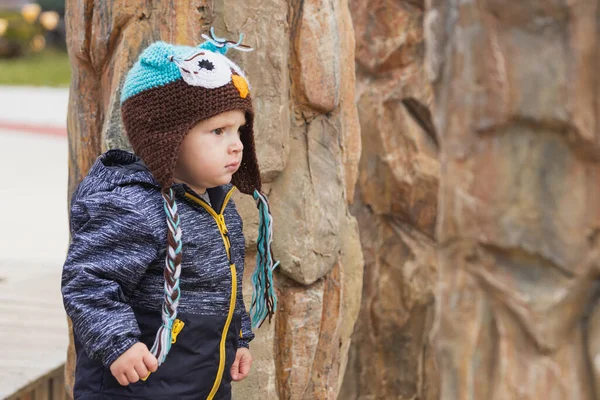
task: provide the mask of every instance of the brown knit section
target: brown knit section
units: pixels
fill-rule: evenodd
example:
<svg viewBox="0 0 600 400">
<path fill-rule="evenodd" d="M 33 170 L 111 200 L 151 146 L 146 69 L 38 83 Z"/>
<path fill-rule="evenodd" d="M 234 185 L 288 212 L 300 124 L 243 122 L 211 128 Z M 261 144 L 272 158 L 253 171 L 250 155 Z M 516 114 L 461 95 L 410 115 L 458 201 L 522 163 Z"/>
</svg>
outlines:
<svg viewBox="0 0 600 400">
<path fill-rule="evenodd" d="M 253 132 L 254 116 L 253 110 L 246 110 L 246 123 L 245 127 L 241 129 L 241 140 L 244 146 L 243 156 L 240 167 L 232 177 L 232 183 L 240 192 L 251 195 L 253 194 L 254 190 L 262 191 L 260 173 L 255 148 L 254 136 Z"/>
<path fill-rule="evenodd" d="M 173 184 L 173 173 L 176 163 L 180 144 L 189 130 L 198 123 L 221 113 L 237 109 L 245 110 L 247 123 L 243 129 L 241 139 L 244 146 L 243 158 L 239 170 L 233 175 L 232 182 L 242 193 L 251 194 L 256 190 L 261 190 L 260 174 L 255 151 L 253 129 L 254 113 L 250 94 L 244 99 L 240 97 L 238 89 L 231 82 L 222 87 L 211 89 L 189 85 L 181 79 L 172 83 L 156 88 L 144 91 L 126 100 L 121 107 L 122 117 L 126 133 L 135 153 L 139 155 L 165 190 Z"/>
</svg>

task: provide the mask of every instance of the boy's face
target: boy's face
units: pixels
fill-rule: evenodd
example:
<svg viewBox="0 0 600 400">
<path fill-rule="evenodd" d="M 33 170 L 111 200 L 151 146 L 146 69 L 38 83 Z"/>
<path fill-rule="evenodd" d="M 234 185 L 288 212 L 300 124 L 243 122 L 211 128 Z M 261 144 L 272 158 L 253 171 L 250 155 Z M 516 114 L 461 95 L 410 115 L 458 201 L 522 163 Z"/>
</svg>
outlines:
<svg viewBox="0 0 600 400">
<path fill-rule="evenodd" d="M 243 145 L 240 139 L 240 127 L 246 124 L 245 113 L 241 110 L 233 110 L 219 114 L 196 125 L 188 132 L 181 144 L 174 173 L 175 181 L 185 183 L 202 194 L 206 188 L 211 188 L 229 183 L 234 173 L 239 169 L 243 153 Z"/>
</svg>

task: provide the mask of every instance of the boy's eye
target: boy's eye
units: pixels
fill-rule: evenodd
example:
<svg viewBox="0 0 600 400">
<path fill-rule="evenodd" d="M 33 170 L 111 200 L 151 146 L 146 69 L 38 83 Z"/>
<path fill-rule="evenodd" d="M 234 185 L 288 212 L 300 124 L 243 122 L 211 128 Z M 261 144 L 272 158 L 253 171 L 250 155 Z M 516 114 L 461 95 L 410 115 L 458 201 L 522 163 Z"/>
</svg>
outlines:
<svg viewBox="0 0 600 400">
<path fill-rule="evenodd" d="M 211 132 L 219 136 L 223 134 L 225 132 L 225 128 L 217 128 L 211 131 Z M 244 125 L 245 126 L 241 126 L 238 130 L 238 135 L 241 136 L 242 134 L 243 128 L 247 127 Z"/>
</svg>

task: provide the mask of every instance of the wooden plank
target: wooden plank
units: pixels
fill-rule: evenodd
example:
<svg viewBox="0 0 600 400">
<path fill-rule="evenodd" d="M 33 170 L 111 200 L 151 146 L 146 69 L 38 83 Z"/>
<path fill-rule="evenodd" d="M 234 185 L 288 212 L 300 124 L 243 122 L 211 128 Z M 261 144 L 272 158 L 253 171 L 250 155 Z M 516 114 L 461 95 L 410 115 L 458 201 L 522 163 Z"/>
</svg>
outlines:
<svg viewBox="0 0 600 400">
<path fill-rule="evenodd" d="M 62 372 L 51 380 L 52 391 L 52 395 L 51 400 L 68 400 L 67 394 L 64 383 L 64 370 L 62 367 L 61 370 Z"/>
<path fill-rule="evenodd" d="M 49 380 L 44 380 L 37 385 L 33 391 L 33 396 L 34 400 L 51 400 L 50 398 L 49 385 Z"/>
<path fill-rule="evenodd" d="M 5 397 L 6 400 L 67 400 L 68 398 L 64 392 L 64 364 L 51 370 L 46 374 L 22 388 L 17 392 Z"/>
<path fill-rule="evenodd" d="M 18 393 L 21 398 L 50 399 L 49 382 L 58 372 L 62 375 L 62 366 L 65 362 L 68 343 L 67 321 L 60 292 L 61 265 L 50 265 L 43 263 L 10 262 L 2 260 L 0 264 L 0 306 L 0 335 L 3 339 L 0 343 L 0 352 L 3 356 L 0 362 L 0 399 L 13 398 Z"/>
</svg>

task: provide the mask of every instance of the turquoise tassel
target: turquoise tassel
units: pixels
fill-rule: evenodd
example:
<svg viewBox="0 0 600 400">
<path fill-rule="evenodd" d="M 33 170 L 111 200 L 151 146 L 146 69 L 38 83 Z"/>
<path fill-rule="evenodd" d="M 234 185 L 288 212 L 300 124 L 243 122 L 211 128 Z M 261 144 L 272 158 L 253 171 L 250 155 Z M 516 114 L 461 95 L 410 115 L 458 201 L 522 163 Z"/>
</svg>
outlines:
<svg viewBox="0 0 600 400">
<path fill-rule="evenodd" d="M 259 231 L 257 243 L 257 260 L 255 269 L 252 276 L 253 292 L 250 313 L 253 328 L 256 328 L 261 326 L 268 316 L 270 323 L 277 306 L 277 298 L 274 290 L 273 277 L 273 271 L 279 264 L 278 260 L 275 264 L 271 246 L 273 237 L 273 223 L 269 205 L 266 196 L 256 190 L 254 190 L 254 196 L 259 212 Z"/>
</svg>

